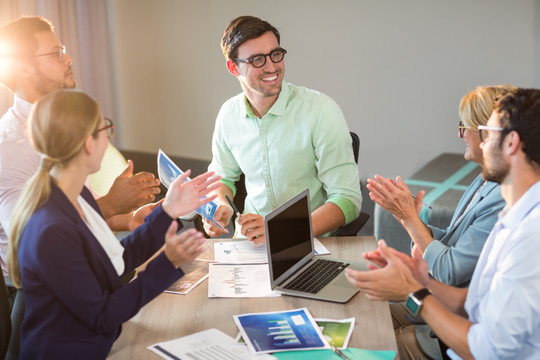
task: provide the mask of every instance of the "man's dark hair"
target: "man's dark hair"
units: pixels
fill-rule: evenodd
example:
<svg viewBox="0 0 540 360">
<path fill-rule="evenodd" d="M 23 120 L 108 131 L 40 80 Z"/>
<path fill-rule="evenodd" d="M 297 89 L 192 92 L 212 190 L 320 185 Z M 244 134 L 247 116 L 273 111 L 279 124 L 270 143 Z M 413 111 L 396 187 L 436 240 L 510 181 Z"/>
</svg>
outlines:
<svg viewBox="0 0 540 360">
<path fill-rule="evenodd" d="M 280 35 L 278 30 L 269 23 L 257 17 L 251 16 L 241 16 L 232 20 L 228 25 L 222 37 L 221 46 L 223 53 L 226 59 L 235 61 L 238 54 L 238 47 L 249 40 L 258 38 L 270 30 L 276 37 L 278 44 L 280 44 Z"/>
<path fill-rule="evenodd" d="M 495 105 L 494 110 L 501 114 L 501 126 L 506 130 L 502 133 L 504 135 L 512 131 L 517 131 L 523 144 L 522 149 L 529 163 L 535 167 L 540 167 L 540 90 L 519 88 L 514 94 L 509 94 L 499 99 Z M 502 136 L 500 142 L 502 143 L 504 136 Z"/>
<path fill-rule="evenodd" d="M 38 46 L 38 42 L 34 35 L 39 32 L 48 31 L 54 31 L 53 25 L 46 19 L 40 16 L 25 16 L 9 23 L 0 28 L 0 59 L 4 64 L 2 73 L 0 73 L 0 82 L 15 93 L 16 82 L 15 75 L 11 67 L 13 62 L 34 54 Z"/>
</svg>

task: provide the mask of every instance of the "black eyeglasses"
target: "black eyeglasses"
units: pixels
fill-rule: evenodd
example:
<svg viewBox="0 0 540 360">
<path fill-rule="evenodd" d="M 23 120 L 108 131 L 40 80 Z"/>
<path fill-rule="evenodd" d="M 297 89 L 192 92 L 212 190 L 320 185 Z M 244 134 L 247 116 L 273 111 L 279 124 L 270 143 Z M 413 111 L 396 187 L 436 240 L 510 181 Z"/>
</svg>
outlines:
<svg viewBox="0 0 540 360">
<path fill-rule="evenodd" d="M 101 131 L 106 130 L 107 132 L 107 137 L 111 139 L 114 134 L 114 125 L 112 120 L 108 118 L 104 118 L 106 124 L 104 127 L 100 128 L 93 132 L 94 137 L 96 135 Z"/>
<path fill-rule="evenodd" d="M 458 136 L 461 138 L 465 137 L 464 136 L 465 130 L 473 131 L 477 131 L 476 129 L 470 128 L 465 126 L 462 121 L 460 121 L 458 127 Z"/>
<path fill-rule="evenodd" d="M 487 141 L 489 138 L 489 131 L 506 131 L 507 129 L 501 127 L 487 126 L 481 125 L 478 127 L 480 139 L 483 142 Z"/>
<path fill-rule="evenodd" d="M 57 50 L 56 51 L 42 54 L 34 55 L 34 57 L 39 57 L 43 56 L 56 55 L 58 59 L 59 62 L 62 62 L 65 54 L 66 52 L 65 45 L 63 45 Z"/>
<path fill-rule="evenodd" d="M 268 56 L 273 63 L 278 63 L 283 61 L 284 57 L 287 52 L 285 49 L 279 48 L 274 50 L 268 54 L 260 54 L 249 57 L 251 58 L 245 59 L 235 58 L 235 60 L 239 62 L 252 64 L 251 65 L 256 68 L 262 68 L 266 63 L 266 59 Z"/>
</svg>

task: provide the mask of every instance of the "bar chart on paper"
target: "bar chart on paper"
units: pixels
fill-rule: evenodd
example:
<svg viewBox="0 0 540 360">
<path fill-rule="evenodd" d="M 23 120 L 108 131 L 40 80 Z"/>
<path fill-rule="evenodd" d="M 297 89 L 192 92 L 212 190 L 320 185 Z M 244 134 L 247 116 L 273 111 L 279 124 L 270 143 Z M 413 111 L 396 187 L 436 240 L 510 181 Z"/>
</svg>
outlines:
<svg viewBox="0 0 540 360">
<path fill-rule="evenodd" d="M 257 353 L 267 353 L 293 350 L 316 349 L 330 348 L 326 340 L 325 340 L 321 331 L 312 317 L 307 308 L 293 310 L 263 313 L 256 313 L 239 315 L 235 315 L 234 319 L 244 340 L 252 352 Z"/>
<path fill-rule="evenodd" d="M 299 344 L 301 343 L 291 328 L 286 320 L 269 320 L 268 323 L 268 329 L 267 336 L 273 339 L 272 343 L 275 348 L 279 348 L 284 346 L 289 347 L 287 346 Z"/>
<path fill-rule="evenodd" d="M 227 264 L 211 263 L 209 269 L 208 297 L 255 297 L 278 296 L 278 294 L 274 294 L 271 289 L 269 277 L 268 264 Z"/>
</svg>

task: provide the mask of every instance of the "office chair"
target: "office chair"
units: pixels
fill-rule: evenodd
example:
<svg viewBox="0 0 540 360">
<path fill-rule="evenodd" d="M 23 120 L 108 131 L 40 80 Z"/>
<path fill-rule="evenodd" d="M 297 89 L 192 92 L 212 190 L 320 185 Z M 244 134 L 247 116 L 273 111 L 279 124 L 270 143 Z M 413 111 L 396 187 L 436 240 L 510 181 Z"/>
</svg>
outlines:
<svg viewBox="0 0 540 360">
<path fill-rule="evenodd" d="M 0 359 L 11 360 L 16 360 L 19 358 L 20 348 L 20 330 L 25 310 L 24 295 L 22 289 L 17 289 L 13 300 L 13 294 L 10 295 L 3 276 L 1 276 L 0 289 L 0 327 L 1 331 L 0 340 Z M 11 306 L 9 304 L 13 302 Z"/>
<path fill-rule="evenodd" d="M 366 213 L 361 212 L 357 218 L 350 223 L 342 226 L 336 230 L 335 236 L 357 236 L 358 233 L 368 220 L 370 216 Z M 240 212 L 241 214 L 244 209 L 244 203 L 247 193 L 245 186 L 245 177 L 243 173 L 239 179 L 235 184 L 237 192 L 234 198 L 234 203 Z M 356 133 L 350 132 L 354 157 L 356 164 L 358 164 L 360 143 L 360 139 Z M 208 238 L 209 237 L 204 230 L 204 228 L 201 216 L 199 215 L 193 220 L 196 229 L 200 231 Z M 236 216 L 234 213 L 230 223 L 234 223 Z"/>
<path fill-rule="evenodd" d="M 349 224 L 344 225 L 337 229 L 335 236 L 357 236 L 358 233 L 368 220 L 370 216 L 366 213 L 360 212 L 359 216 Z M 353 132 L 350 132 L 352 143 L 353 152 L 356 164 L 358 164 L 359 156 L 360 140 L 357 134 Z"/>
<path fill-rule="evenodd" d="M 0 327 L 1 331 L 0 340 L 0 359 L 4 359 L 7 352 L 11 335 L 11 314 L 9 302 L 9 298 L 5 283 L 3 276 L 0 276 Z"/>
<path fill-rule="evenodd" d="M 440 340 L 433 330 L 432 331 L 431 329 L 429 334 L 431 338 L 437 339 L 440 351 L 441 351 L 442 359 L 445 360 L 450 360 L 450 357 L 448 356 L 446 352 L 449 348 L 444 342 Z M 409 313 L 410 314 L 405 314 L 405 318 L 412 324 L 417 326 L 420 325 L 427 325 L 426 323 L 420 315 L 415 316 Z"/>
</svg>

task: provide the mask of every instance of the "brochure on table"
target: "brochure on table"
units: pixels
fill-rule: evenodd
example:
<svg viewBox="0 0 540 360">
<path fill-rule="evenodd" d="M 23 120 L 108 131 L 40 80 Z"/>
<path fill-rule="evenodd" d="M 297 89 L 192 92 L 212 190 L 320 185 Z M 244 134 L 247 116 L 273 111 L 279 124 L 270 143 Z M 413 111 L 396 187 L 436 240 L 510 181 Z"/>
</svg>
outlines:
<svg viewBox="0 0 540 360">
<path fill-rule="evenodd" d="M 179 176 L 184 172 L 160 149 L 159 149 L 157 160 L 158 175 L 161 182 L 166 188 L 169 188 L 170 184 Z M 218 205 L 215 201 L 211 201 L 195 210 L 195 212 L 199 214 L 223 230 L 228 233 L 228 230 L 222 226 L 219 222 L 214 219 L 214 215 L 218 206 Z M 190 178 L 186 178 L 186 182 L 191 180 Z"/>
<path fill-rule="evenodd" d="M 341 357 L 331 350 L 308 350 L 299 352 L 295 351 L 291 351 L 275 353 L 272 355 L 279 360 L 341 360 Z M 396 356 L 396 351 L 384 350 L 372 350 L 348 347 L 347 349 L 341 351 L 348 359 L 375 360 L 393 360 Z"/>
<path fill-rule="evenodd" d="M 346 349 L 347 347 L 354 328 L 355 318 L 350 318 L 341 320 L 329 319 L 317 319 L 316 317 L 315 321 L 321 330 L 323 334 L 329 345 L 341 349 Z M 238 343 L 245 344 L 243 338 L 240 333 L 239 333 L 235 340 Z"/>
<path fill-rule="evenodd" d="M 235 343 L 233 338 L 216 329 L 209 329 L 194 334 L 173 340 L 152 345 L 147 348 L 165 359 L 175 360 L 182 359 L 230 360 L 267 360 L 276 358 L 268 354 L 256 355 L 252 355 L 245 345 Z"/>
<path fill-rule="evenodd" d="M 261 313 L 255 313 L 233 316 L 235 322 L 244 340 L 252 353 L 270 353 L 283 351 L 317 349 L 326 349 L 330 347 L 317 324 L 309 312 L 307 308 L 295 309 L 296 310 Z"/>
<path fill-rule="evenodd" d="M 183 276 L 169 287 L 165 292 L 183 295 L 186 295 L 198 285 L 208 277 L 209 271 L 209 264 L 208 262 L 196 260 L 189 264 L 182 265 L 181 268 L 185 275 Z"/>
</svg>

